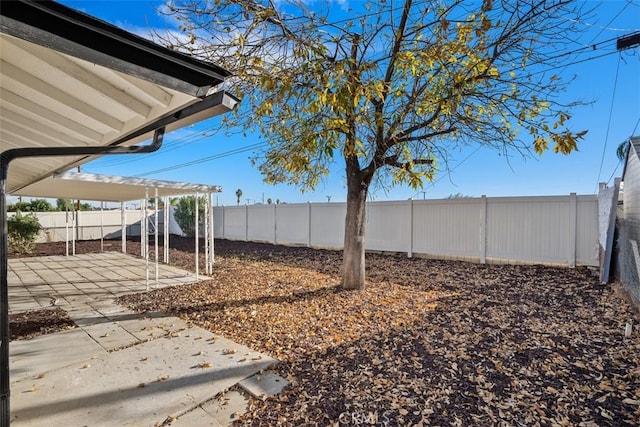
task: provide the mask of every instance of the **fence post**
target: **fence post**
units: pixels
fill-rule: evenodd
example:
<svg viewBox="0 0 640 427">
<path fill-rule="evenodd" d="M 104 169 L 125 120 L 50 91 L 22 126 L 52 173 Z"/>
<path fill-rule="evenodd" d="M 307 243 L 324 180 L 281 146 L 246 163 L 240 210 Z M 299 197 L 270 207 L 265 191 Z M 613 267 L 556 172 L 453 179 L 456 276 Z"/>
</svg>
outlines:
<svg viewBox="0 0 640 427">
<path fill-rule="evenodd" d="M 480 264 L 486 264 L 487 238 L 487 199 L 486 195 L 482 195 L 480 200 L 481 206 L 480 232 Z"/>
<path fill-rule="evenodd" d="M 245 241 L 248 241 L 249 231 L 249 221 L 248 204 L 245 204 Z"/>
<path fill-rule="evenodd" d="M 570 268 L 574 268 L 576 264 L 576 255 L 577 233 L 577 198 L 576 193 L 570 193 L 569 198 L 569 211 L 568 244 L 569 248 L 568 253 L 568 265 Z"/>
<path fill-rule="evenodd" d="M 308 236 L 307 247 L 311 247 L 312 225 L 311 217 L 312 219 L 311 212 L 311 202 L 307 202 L 308 204 Z"/>
<path fill-rule="evenodd" d="M 225 206 L 223 205 L 221 206 L 222 212 L 222 214 L 220 215 L 222 219 L 222 236 L 221 234 L 222 239 L 225 239 L 226 233 L 225 226 L 226 228 L 225 221 L 225 215 L 226 217 L 225 210 Z"/>
<path fill-rule="evenodd" d="M 276 245 L 277 243 L 277 204 L 275 203 L 273 203 L 273 225 L 274 223 L 273 232 L 273 244 Z"/>
<path fill-rule="evenodd" d="M 413 199 L 410 199 L 409 202 L 409 243 L 408 258 L 412 258 L 413 256 L 414 238 L 414 203 Z"/>
</svg>

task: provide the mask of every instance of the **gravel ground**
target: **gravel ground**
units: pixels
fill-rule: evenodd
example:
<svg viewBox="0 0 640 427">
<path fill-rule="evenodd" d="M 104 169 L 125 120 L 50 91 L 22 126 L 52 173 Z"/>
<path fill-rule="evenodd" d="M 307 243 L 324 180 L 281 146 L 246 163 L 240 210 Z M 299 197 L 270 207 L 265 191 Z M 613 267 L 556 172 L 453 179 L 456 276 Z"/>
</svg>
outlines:
<svg viewBox="0 0 640 427">
<path fill-rule="evenodd" d="M 585 268 L 567 269 L 533 266 L 485 265 L 371 254 L 367 255 L 368 284 L 364 291 L 342 291 L 339 286 L 340 252 L 216 240 L 216 262 L 213 280 L 122 297 L 120 302 L 136 310 L 160 310 L 173 314 L 253 348 L 279 358 L 282 362 L 273 369 L 292 383 L 275 399 L 251 401 L 249 412 L 238 419 L 238 425 L 419 425 L 549 425 L 640 425 L 640 330 L 636 326 L 631 337 L 624 337 L 624 327 L 630 321 L 638 326 L 640 319 L 613 285 L 601 286 L 595 273 Z M 176 238 L 172 239 L 171 263 L 193 270 L 193 241 Z M 36 255 L 64 253 L 64 244 L 37 245 Z M 80 242 L 77 253 L 99 251 L 99 242 Z M 120 241 L 105 243 L 105 250 L 120 250 Z M 138 242 L 128 242 L 129 253 L 139 254 Z"/>
</svg>

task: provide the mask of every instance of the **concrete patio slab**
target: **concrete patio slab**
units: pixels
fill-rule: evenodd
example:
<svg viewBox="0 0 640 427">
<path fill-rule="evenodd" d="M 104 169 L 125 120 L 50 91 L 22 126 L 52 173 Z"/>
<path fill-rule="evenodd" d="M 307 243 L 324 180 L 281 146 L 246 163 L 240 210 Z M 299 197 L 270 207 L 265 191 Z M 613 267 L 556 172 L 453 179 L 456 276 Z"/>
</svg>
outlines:
<svg viewBox="0 0 640 427">
<path fill-rule="evenodd" d="M 240 387 L 241 387 L 253 396 L 263 400 L 276 395 L 282 391 L 289 383 L 287 380 L 273 373 L 267 373 L 254 375 L 239 382 Z"/>
<path fill-rule="evenodd" d="M 160 423 L 168 417 L 176 418 L 254 373 L 274 364 L 276 360 L 199 328 L 190 328 L 172 337 L 164 337 L 111 353 L 103 353 L 94 358 L 76 363 L 64 369 L 49 371 L 44 364 L 41 369 L 48 373 L 41 377 L 30 377 L 13 384 L 12 426 L 43 425 L 78 426 L 82 425 L 105 426 L 123 425 L 152 426 Z"/>
<path fill-rule="evenodd" d="M 123 294 L 146 291 L 144 260 L 116 253 L 73 256 L 14 259 L 10 260 L 9 306 L 12 313 L 55 305 L 65 310 L 79 328 L 22 341 L 14 341 L 10 344 L 11 394 L 11 417 L 13 426 L 63 425 L 68 426 L 154 426 L 169 418 L 192 425 L 228 425 L 232 420 L 228 410 L 244 411 L 246 396 L 217 403 L 220 410 L 214 410 L 215 399 L 234 385 L 274 364 L 277 360 L 199 328 L 191 326 L 181 319 L 162 313 L 136 313 L 115 303 L 115 298 Z M 194 282 L 194 275 L 163 264 L 158 287 Z M 150 280 L 149 289 L 157 286 Z"/>
<path fill-rule="evenodd" d="M 228 426 L 238 419 L 240 415 L 246 412 L 249 401 L 247 396 L 237 391 L 233 390 L 222 394 L 191 411 L 181 416 L 170 425 L 173 427 L 217 427 Z"/>
<path fill-rule="evenodd" d="M 77 328 L 53 334 L 44 335 L 28 340 L 11 341 L 10 346 L 10 377 L 11 383 L 22 381 L 28 382 L 39 375 L 69 366 L 78 361 L 89 360 L 93 357 L 106 354 L 105 350 L 81 329 Z"/>
<path fill-rule="evenodd" d="M 146 280 L 145 260 L 116 252 L 108 252 L 97 254 L 83 254 L 69 257 L 57 256 L 9 259 L 9 278 L 10 312 L 17 312 L 45 307 L 50 304 L 50 298 L 56 297 L 72 305 L 83 302 L 99 300 L 104 301 L 106 296 L 114 297 L 133 292 L 142 292 L 146 290 L 195 282 L 195 274 L 164 264 L 159 264 L 158 284 L 155 280 L 153 263 L 149 263 L 151 268 L 148 284 Z M 13 304 L 13 297 L 19 294 L 24 298 L 19 306 Z M 201 279 L 208 278 L 201 275 Z"/>
</svg>

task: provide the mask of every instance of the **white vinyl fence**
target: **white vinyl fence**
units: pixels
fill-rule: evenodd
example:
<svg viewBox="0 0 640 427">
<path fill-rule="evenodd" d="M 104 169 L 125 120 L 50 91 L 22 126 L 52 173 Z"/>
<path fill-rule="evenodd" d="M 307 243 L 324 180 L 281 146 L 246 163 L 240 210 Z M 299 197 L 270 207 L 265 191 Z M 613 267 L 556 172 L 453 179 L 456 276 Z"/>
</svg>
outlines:
<svg viewBox="0 0 640 427">
<path fill-rule="evenodd" d="M 437 200 L 416 200 L 367 203 L 366 250 L 390 252 L 403 252 L 410 256 L 418 255 L 438 258 L 457 259 L 479 262 L 516 263 L 537 263 L 572 266 L 579 265 L 598 266 L 598 204 L 596 195 L 579 196 L 573 194 L 566 196 L 478 198 L 468 198 Z M 342 249 L 346 203 L 309 203 L 220 207 L 214 207 L 215 237 L 233 240 L 253 241 L 289 245 L 299 245 L 319 248 Z"/>
<path fill-rule="evenodd" d="M 118 238 L 121 236 L 122 218 L 121 210 L 106 210 L 102 212 L 98 211 L 79 211 L 77 218 L 77 240 L 96 240 L 102 238 Z M 50 212 L 38 212 L 36 214 L 44 230 L 39 237 L 38 242 L 46 242 L 65 241 L 67 237 L 67 233 L 71 233 L 74 226 L 73 221 L 73 212 L 61 212 L 54 211 Z M 141 214 L 140 210 L 126 210 L 127 235 L 134 236 L 140 236 L 140 226 Z M 161 225 L 163 216 L 161 211 L 159 218 Z M 8 212 L 9 217 L 15 213 Z"/>
<path fill-rule="evenodd" d="M 375 202 L 368 203 L 367 211 L 366 250 L 401 253 L 438 258 L 467 260 L 476 262 L 521 263 L 539 263 L 572 266 L 579 265 L 598 266 L 598 204 L 596 196 L 570 196 L 472 198 Z M 309 203 L 304 204 L 283 204 L 219 207 L 214 207 L 214 230 L 216 238 L 331 249 L 342 249 L 346 203 Z M 78 240 L 121 237 L 121 210 L 79 212 Z M 45 212 L 36 214 L 45 230 L 39 241 L 64 241 L 69 218 L 65 212 Z M 127 235 L 140 236 L 140 210 L 126 210 Z M 164 215 L 160 213 L 159 230 Z"/>
</svg>

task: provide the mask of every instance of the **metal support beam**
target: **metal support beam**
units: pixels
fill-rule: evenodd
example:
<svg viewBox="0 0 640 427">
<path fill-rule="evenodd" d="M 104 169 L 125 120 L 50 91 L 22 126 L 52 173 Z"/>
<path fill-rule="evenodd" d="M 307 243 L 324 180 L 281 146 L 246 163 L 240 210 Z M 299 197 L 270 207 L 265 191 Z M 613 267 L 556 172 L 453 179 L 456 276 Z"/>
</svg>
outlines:
<svg viewBox="0 0 640 427">
<path fill-rule="evenodd" d="M 213 196 L 210 192 L 208 196 L 209 212 L 210 217 L 209 222 L 210 226 L 209 231 L 209 238 L 210 242 L 209 249 L 209 254 L 210 258 L 209 263 L 209 270 L 208 274 L 211 275 L 213 274 L 213 267 L 215 259 L 214 256 L 215 240 L 214 217 L 214 213 Z"/>
<path fill-rule="evenodd" d="M 9 426 L 10 420 L 10 400 L 9 335 L 8 276 L 8 230 L 6 194 L 6 188 L 10 161 L 20 158 L 33 157 L 123 154 L 150 153 L 157 151 L 162 145 L 165 127 L 155 127 L 152 144 L 145 146 L 122 147 L 118 146 L 98 147 L 34 147 L 11 149 L 0 153 L 0 228 L 2 235 L 0 239 L 0 427 Z M 148 126 L 140 131 L 149 132 Z"/>
<path fill-rule="evenodd" d="M 170 221 L 170 208 L 169 197 L 164 197 L 164 207 L 163 211 L 164 215 L 164 263 L 169 265 L 169 243 Z"/>
<path fill-rule="evenodd" d="M 195 243 L 195 277 L 196 283 L 199 279 L 199 208 L 198 197 L 199 195 L 196 191 L 195 196 L 195 226 L 194 224 L 195 230 L 195 239 L 194 237 Z"/>
<path fill-rule="evenodd" d="M 124 201 L 122 201 L 121 204 L 121 251 L 124 255 L 125 254 L 127 253 L 126 244 L 127 233 L 126 226 L 126 207 Z"/>
<path fill-rule="evenodd" d="M 159 256 L 158 252 L 159 248 L 159 234 L 158 227 L 159 223 L 158 219 L 159 211 L 159 204 L 158 189 L 156 186 L 155 191 L 154 214 L 155 223 L 154 221 L 154 249 L 155 271 L 155 288 L 158 289 L 159 279 Z"/>
<path fill-rule="evenodd" d="M 147 207 L 149 195 L 148 194 L 148 189 L 149 188 L 145 187 L 145 198 L 144 203 L 141 204 L 141 210 L 143 219 L 141 219 L 141 239 L 143 239 L 143 243 L 140 245 L 143 247 L 145 263 L 145 277 L 146 291 L 149 291 L 149 244 L 148 235 L 149 233 L 148 228 L 149 222 L 147 214 Z"/>
</svg>

